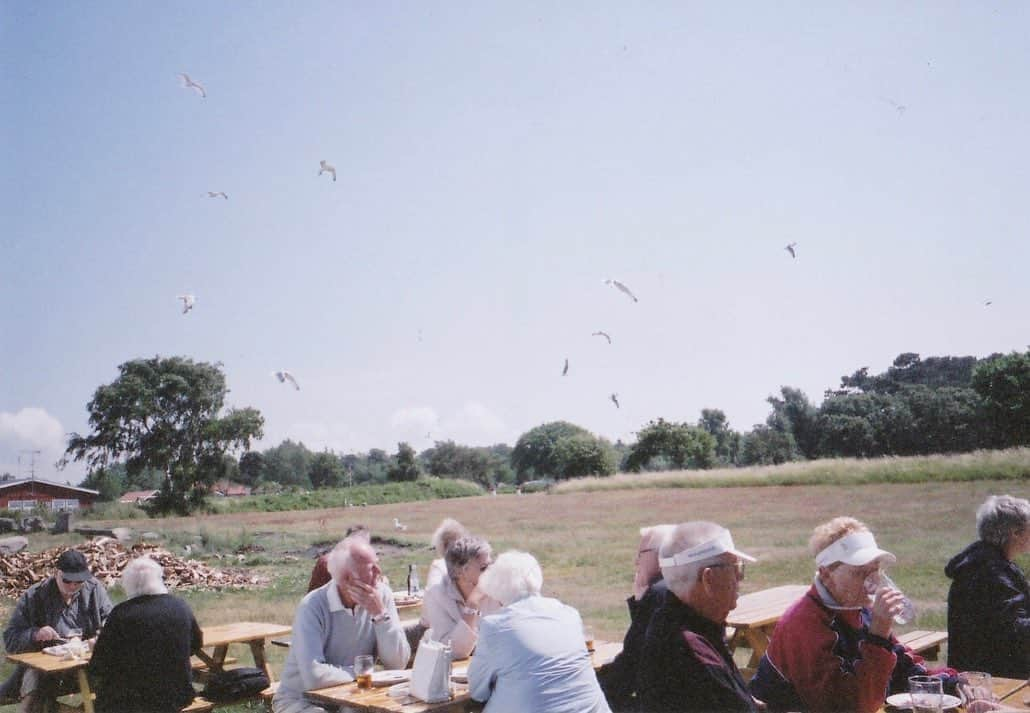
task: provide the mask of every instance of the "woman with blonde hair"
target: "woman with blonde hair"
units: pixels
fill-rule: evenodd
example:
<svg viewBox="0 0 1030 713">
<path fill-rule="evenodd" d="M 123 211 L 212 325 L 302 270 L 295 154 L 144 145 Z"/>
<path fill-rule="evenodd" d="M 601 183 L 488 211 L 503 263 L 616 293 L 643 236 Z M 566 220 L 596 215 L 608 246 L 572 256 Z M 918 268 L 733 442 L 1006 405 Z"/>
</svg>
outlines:
<svg viewBox="0 0 1030 713">
<path fill-rule="evenodd" d="M 431 562 L 427 577 L 425 587 L 427 589 L 443 579 L 448 579 L 448 571 L 445 559 L 448 550 L 452 543 L 470 534 L 462 524 L 453 518 L 448 517 L 443 520 L 434 532 L 431 538 L 431 545 L 439 557 Z"/>
</svg>

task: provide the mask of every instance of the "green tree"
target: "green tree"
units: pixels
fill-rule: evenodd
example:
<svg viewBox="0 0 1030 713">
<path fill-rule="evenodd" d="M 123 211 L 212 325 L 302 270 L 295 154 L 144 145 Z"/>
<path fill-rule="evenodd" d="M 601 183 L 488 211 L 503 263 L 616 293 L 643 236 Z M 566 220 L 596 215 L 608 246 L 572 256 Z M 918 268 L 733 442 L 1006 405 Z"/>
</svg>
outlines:
<svg viewBox="0 0 1030 713">
<path fill-rule="evenodd" d="M 564 421 L 555 421 L 538 426 L 521 435 L 511 453 L 511 464 L 515 471 L 519 482 L 542 478 L 564 479 L 572 476 L 567 474 L 567 464 L 562 458 L 581 452 L 577 449 L 567 449 L 563 451 L 558 448 L 560 442 L 566 439 L 583 437 L 597 441 L 597 437 L 585 429 Z M 612 455 L 612 468 L 614 468 L 614 455 Z M 603 471 L 597 471 L 598 474 L 608 474 Z M 579 464 L 574 469 L 579 470 Z"/>
<path fill-rule="evenodd" d="M 243 484 L 251 486 L 255 486 L 264 479 L 265 471 L 265 459 L 262 453 L 257 451 L 247 451 L 240 456 L 239 467 L 240 479 Z"/>
<path fill-rule="evenodd" d="M 731 429 L 725 413 L 719 409 L 707 409 L 702 409 L 701 419 L 699 419 L 698 426 L 712 435 L 716 441 L 716 447 L 715 451 L 717 459 L 723 464 L 734 465 L 740 460 L 741 434 Z"/>
<path fill-rule="evenodd" d="M 668 422 L 660 418 L 656 421 L 652 421 L 639 432 L 637 441 L 631 448 L 625 462 L 626 469 L 633 472 L 638 472 L 648 466 L 652 459 L 660 457 L 664 458 L 672 468 L 681 469 L 685 468 L 708 469 L 715 463 L 716 438 L 705 429 L 684 423 Z"/>
<path fill-rule="evenodd" d="M 388 472 L 389 479 L 393 481 L 412 481 L 417 480 L 420 470 L 416 458 L 415 450 L 407 443 L 401 441 L 398 445 L 398 451 Z"/>
<path fill-rule="evenodd" d="M 1010 354 L 991 357 L 977 365 L 972 375 L 972 386 L 983 400 L 989 422 L 998 435 L 996 443 L 1004 447 L 1030 445 L 1030 349 L 1025 353 L 1014 352 Z"/>
<path fill-rule="evenodd" d="M 773 409 L 765 424 L 774 429 L 791 434 L 798 449 L 805 458 L 816 458 L 819 442 L 819 434 L 816 422 L 818 412 L 801 390 L 793 387 L 782 386 L 780 397 L 771 396 L 766 399 Z"/>
<path fill-rule="evenodd" d="M 314 454 L 302 442 L 296 442 L 286 439 L 277 446 L 263 452 L 266 480 L 298 488 L 310 488 L 311 484 L 308 474 Z"/>
<path fill-rule="evenodd" d="M 796 459 L 798 455 L 797 447 L 792 432 L 779 430 L 763 424 L 759 424 L 743 437 L 742 460 L 743 465 L 761 465 L 780 464 Z"/>
<path fill-rule="evenodd" d="M 556 444 L 555 455 L 560 465 L 560 476 L 566 479 L 591 475 L 606 476 L 615 473 L 616 459 L 614 451 L 607 442 L 590 434 L 580 434 L 561 439 Z"/>
<path fill-rule="evenodd" d="M 339 458 L 335 454 L 326 451 L 313 455 L 309 465 L 308 476 L 313 488 L 329 488 L 342 486 L 345 479 L 345 470 Z"/>
<path fill-rule="evenodd" d="M 86 436 L 73 433 L 61 463 L 62 468 L 70 460 L 86 460 L 90 473 L 123 458 L 130 479 L 150 467 L 166 474 L 157 508 L 188 513 L 204 499 L 207 487 L 224 473 L 223 455 L 247 447 L 251 439 L 262 437 L 263 417 L 253 408 L 231 409 L 221 415 L 227 389 L 220 365 L 204 363 L 181 357 L 158 358 L 138 359 L 119 365 L 119 376 L 110 384 L 99 386 L 87 406 L 92 432 Z"/>
</svg>

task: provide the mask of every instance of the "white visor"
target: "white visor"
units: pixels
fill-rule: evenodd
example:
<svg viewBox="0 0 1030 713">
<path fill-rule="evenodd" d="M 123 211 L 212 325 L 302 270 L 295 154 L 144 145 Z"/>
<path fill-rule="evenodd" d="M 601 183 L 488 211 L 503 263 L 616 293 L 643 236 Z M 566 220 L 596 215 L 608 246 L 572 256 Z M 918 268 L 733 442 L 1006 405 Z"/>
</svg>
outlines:
<svg viewBox="0 0 1030 713">
<path fill-rule="evenodd" d="M 757 562 L 755 558 L 736 549 L 729 531 L 723 528 L 719 534 L 713 539 L 680 552 L 672 557 L 665 557 L 659 558 L 659 566 L 664 567 L 680 566 L 711 558 L 724 553 L 730 553 L 748 562 Z"/>
<path fill-rule="evenodd" d="M 881 558 L 885 559 L 886 564 L 892 564 L 896 562 L 896 557 L 891 553 L 879 548 L 871 532 L 865 531 L 851 533 L 844 537 L 837 540 L 821 551 L 816 557 L 816 563 L 820 566 L 828 566 L 834 563 L 839 562 L 855 566 L 860 566 Z"/>
</svg>

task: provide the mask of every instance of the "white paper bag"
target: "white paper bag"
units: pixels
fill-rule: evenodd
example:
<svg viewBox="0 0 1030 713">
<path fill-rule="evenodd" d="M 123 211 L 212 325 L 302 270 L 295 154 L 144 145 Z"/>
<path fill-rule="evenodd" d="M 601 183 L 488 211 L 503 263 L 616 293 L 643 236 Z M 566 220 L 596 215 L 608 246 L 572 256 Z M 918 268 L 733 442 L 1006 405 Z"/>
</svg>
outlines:
<svg viewBox="0 0 1030 713">
<path fill-rule="evenodd" d="M 436 703 L 450 700 L 450 674 L 451 654 L 450 647 L 442 643 L 432 640 L 427 632 L 417 649 L 410 682 L 410 695 L 427 703 Z"/>
</svg>

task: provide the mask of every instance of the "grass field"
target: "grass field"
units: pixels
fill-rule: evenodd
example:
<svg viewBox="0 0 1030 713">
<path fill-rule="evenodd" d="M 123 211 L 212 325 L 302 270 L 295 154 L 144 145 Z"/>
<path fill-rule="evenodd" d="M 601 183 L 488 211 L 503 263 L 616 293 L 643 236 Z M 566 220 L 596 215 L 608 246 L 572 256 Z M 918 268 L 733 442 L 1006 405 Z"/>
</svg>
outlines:
<svg viewBox="0 0 1030 713">
<path fill-rule="evenodd" d="M 484 496 L 375 506 L 283 512 L 253 512 L 113 523 L 164 534 L 175 548 L 199 535 L 205 539 L 208 553 L 228 551 L 242 544 L 257 544 L 266 549 L 247 556 L 246 565 L 271 578 L 269 587 L 259 590 L 180 593 L 189 601 L 202 625 L 245 619 L 291 623 L 294 606 L 303 593 L 311 567 L 310 546 L 338 539 L 349 525 L 362 522 L 390 542 L 380 547 L 383 567 L 396 589 L 402 587 L 408 563 L 417 563 L 423 576 L 433 555 L 427 544 L 441 518 L 451 515 L 492 542 L 496 553 L 513 547 L 534 553 L 544 567 L 544 592 L 577 607 L 601 639 L 621 639 L 628 621 L 625 599 L 630 589 L 638 529 L 642 524 L 708 519 L 730 527 L 737 545 L 760 560 L 749 568 L 741 589 L 744 593 L 780 584 L 810 582 L 815 567 L 805 547 L 813 526 L 842 513 L 858 517 L 871 526 L 881 546 L 899 556 L 891 575 L 913 600 L 919 616 L 905 629 L 944 629 L 948 582 L 942 572 L 946 560 L 975 538 L 974 511 L 989 493 L 1006 493 L 1027 497 L 1027 479 L 1017 480 L 699 488 L 651 488 L 525 495 Z M 33 550 L 78 541 L 71 536 L 38 535 L 30 538 Z M 270 646 L 274 670 L 281 670 L 283 650 Z M 6 621 L 13 601 L 0 599 L 0 616 Z M 405 532 L 394 531 L 394 516 L 409 526 Z"/>
</svg>

